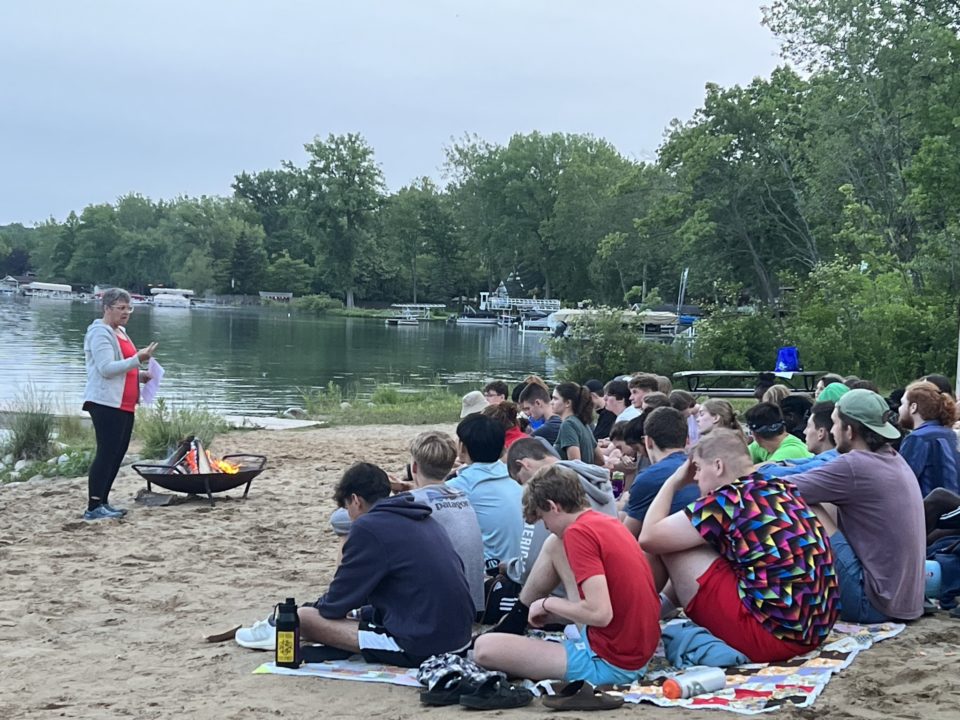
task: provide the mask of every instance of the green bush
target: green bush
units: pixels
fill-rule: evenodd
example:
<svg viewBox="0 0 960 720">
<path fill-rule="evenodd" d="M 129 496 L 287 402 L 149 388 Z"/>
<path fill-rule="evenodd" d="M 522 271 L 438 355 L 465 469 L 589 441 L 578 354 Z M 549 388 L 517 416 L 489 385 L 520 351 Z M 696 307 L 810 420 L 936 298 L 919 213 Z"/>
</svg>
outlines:
<svg viewBox="0 0 960 720">
<path fill-rule="evenodd" d="M 49 397 L 32 386 L 26 386 L 9 407 L 9 438 L 6 444 L 6 450 L 18 459 L 47 459 L 51 450 L 51 442 L 55 426 L 55 419 L 52 413 Z"/>
<path fill-rule="evenodd" d="M 338 410 L 343 399 L 343 394 L 339 385 L 330 380 L 325 388 L 298 387 L 297 391 L 300 395 L 306 413 L 311 416 L 315 416 L 331 411 Z"/>
<path fill-rule="evenodd" d="M 298 310 L 318 315 L 324 314 L 331 310 L 339 309 L 343 308 L 343 302 L 338 299 L 332 298 L 324 293 L 314 295 L 307 295 L 293 300 L 292 304 Z"/>
<path fill-rule="evenodd" d="M 730 307 L 709 311 L 710 315 L 696 324 L 696 336 L 693 348 L 693 361 L 698 369 L 721 370 L 772 370 L 775 364 L 778 347 L 782 347 L 783 329 L 775 311 L 771 309 L 762 307 L 746 312 Z M 801 351 L 801 360 L 806 360 Z"/>
<path fill-rule="evenodd" d="M 399 404 L 405 400 L 409 401 L 412 398 L 416 399 L 416 395 L 412 393 L 407 393 L 401 394 L 396 387 L 380 385 L 376 387 L 369 400 L 376 405 L 394 405 Z"/>
<path fill-rule="evenodd" d="M 64 444 L 75 447 L 93 447 L 95 443 L 94 431 L 80 416 L 67 414 L 63 410 L 57 419 L 57 440 Z"/>
<path fill-rule="evenodd" d="M 169 454 L 181 440 L 190 435 L 196 436 L 205 445 L 209 447 L 216 435 L 229 429 L 225 419 L 203 407 L 192 407 L 168 408 L 166 402 L 161 397 L 152 408 L 138 407 L 135 428 L 136 437 L 142 442 L 144 455 L 153 458 L 162 458 Z"/>
<path fill-rule="evenodd" d="M 686 343 L 679 340 L 672 343 L 666 343 L 645 339 L 636 325 L 624 324 L 622 311 L 617 310 L 599 314 L 588 323 L 579 323 L 573 326 L 566 337 L 549 339 L 548 351 L 562 366 L 561 374 L 563 378 L 581 382 L 594 377 L 604 382 L 620 374 L 642 371 L 670 376 L 674 372 L 689 368 Z"/>
</svg>

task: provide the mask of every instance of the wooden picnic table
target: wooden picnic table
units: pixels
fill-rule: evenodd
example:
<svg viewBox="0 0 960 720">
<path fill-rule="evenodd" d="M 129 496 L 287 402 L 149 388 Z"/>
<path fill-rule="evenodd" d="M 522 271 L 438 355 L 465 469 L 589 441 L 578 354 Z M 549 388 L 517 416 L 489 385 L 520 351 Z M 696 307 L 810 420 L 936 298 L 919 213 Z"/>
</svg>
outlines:
<svg viewBox="0 0 960 720">
<path fill-rule="evenodd" d="M 690 392 L 696 395 L 705 395 L 709 397 L 753 397 L 754 389 L 761 374 L 772 374 L 796 393 L 813 394 L 818 380 L 826 371 L 809 371 L 787 372 L 759 371 L 701 370 L 675 372 L 672 378 L 683 383 Z M 745 382 L 750 387 L 743 387 Z"/>
</svg>

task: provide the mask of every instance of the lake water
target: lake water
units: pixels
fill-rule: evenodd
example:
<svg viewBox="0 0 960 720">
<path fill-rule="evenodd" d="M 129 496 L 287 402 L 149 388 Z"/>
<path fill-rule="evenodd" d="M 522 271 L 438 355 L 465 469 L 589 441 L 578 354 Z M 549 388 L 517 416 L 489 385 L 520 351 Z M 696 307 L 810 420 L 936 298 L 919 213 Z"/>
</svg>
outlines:
<svg viewBox="0 0 960 720">
<path fill-rule="evenodd" d="M 157 359 L 167 372 L 160 393 L 175 403 L 198 402 L 213 410 L 229 414 L 273 415 L 292 405 L 303 405 L 298 387 L 324 387 L 332 380 L 350 393 L 369 394 L 376 384 L 391 384 L 411 389 L 446 385 L 458 393 L 480 388 L 489 378 L 516 381 L 532 373 L 550 378 L 557 367 L 545 355 L 542 337 L 496 327 L 468 327 L 433 322 L 412 326 L 388 327 L 379 319 L 304 316 L 282 308 L 180 309 L 137 306 L 127 329 L 137 347 L 158 341 Z M 88 324 L 99 315 L 99 305 L 65 301 L 0 297 L 0 408 L 8 405 L 28 384 L 49 395 L 60 408 L 73 411 L 79 407 L 85 382 L 83 339 Z"/>
</svg>

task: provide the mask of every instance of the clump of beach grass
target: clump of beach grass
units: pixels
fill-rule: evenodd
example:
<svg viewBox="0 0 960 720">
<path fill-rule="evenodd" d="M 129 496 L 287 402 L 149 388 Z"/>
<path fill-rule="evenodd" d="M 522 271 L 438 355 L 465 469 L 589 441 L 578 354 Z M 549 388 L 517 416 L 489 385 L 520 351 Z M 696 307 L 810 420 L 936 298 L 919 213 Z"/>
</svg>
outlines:
<svg viewBox="0 0 960 720">
<path fill-rule="evenodd" d="M 48 457 L 52 448 L 52 441 L 55 425 L 55 419 L 51 411 L 51 401 L 49 395 L 28 384 L 17 396 L 7 409 L 9 438 L 6 443 L 5 450 L 17 459 L 40 460 Z"/>
<path fill-rule="evenodd" d="M 179 407 L 169 406 L 164 399 L 160 397 L 152 407 L 138 407 L 134 433 L 142 444 L 144 456 L 152 458 L 162 458 L 174 450 L 179 442 L 188 436 L 195 436 L 208 448 L 215 437 L 229 429 L 228 423 L 220 416 L 204 407 L 188 406 Z"/>
</svg>

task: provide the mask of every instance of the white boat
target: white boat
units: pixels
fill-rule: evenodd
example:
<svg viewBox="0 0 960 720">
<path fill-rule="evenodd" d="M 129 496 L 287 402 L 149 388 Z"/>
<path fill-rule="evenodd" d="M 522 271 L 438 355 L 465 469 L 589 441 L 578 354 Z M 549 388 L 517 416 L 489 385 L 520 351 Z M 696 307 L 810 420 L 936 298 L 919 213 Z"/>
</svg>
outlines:
<svg viewBox="0 0 960 720">
<path fill-rule="evenodd" d="M 152 304 L 156 307 L 160 307 L 189 309 L 191 305 L 190 299 L 193 295 L 195 291 L 175 288 L 152 288 L 150 293 L 154 296 Z"/>
<path fill-rule="evenodd" d="M 553 332 L 556 323 L 551 319 L 551 315 L 535 314 L 522 317 L 519 329 L 521 333 L 538 333 Z"/>
</svg>

